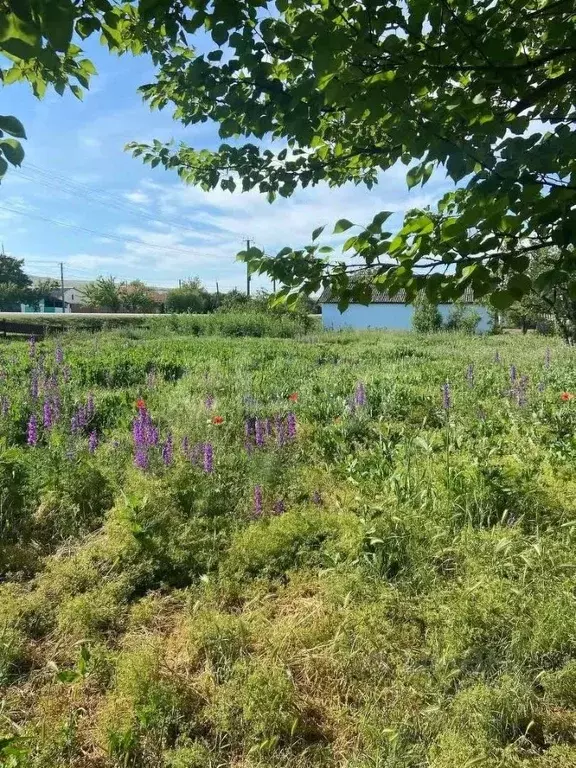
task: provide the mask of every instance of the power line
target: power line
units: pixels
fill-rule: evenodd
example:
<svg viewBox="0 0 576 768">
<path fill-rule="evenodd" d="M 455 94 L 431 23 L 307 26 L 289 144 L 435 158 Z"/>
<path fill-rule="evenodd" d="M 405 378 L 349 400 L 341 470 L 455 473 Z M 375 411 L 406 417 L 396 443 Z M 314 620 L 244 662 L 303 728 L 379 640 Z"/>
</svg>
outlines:
<svg viewBox="0 0 576 768">
<path fill-rule="evenodd" d="M 169 246 L 155 245 L 142 240 L 138 240 L 122 237 L 108 233 L 93 230 L 80 226 L 46 217 L 27 211 L 23 211 L 5 206 L 0 206 L 0 210 L 3 210 L 23 216 L 38 219 L 56 225 L 85 232 L 100 237 L 126 243 L 134 244 L 161 251 L 170 251 L 183 254 L 187 256 L 198 255 L 186 250 Z"/>
</svg>

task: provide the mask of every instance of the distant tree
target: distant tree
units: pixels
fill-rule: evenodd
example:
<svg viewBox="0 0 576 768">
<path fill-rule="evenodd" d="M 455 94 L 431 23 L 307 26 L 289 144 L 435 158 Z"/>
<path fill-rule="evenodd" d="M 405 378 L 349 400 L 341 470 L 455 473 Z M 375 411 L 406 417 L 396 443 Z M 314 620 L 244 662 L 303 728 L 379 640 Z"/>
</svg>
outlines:
<svg viewBox="0 0 576 768">
<path fill-rule="evenodd" d="M 207 309 L 209 296 L 203 288 L 199 278 L 193 278 L 183 282 L 179 288 L 169 291 L 166 302 L 166 307 L 169 312 L 180 313 L 204 313 Z"/>
<path fill-rule="evenodd" d="M 97 280 L 87 285 L 84 292 L 88 305 L 112 311 L 119 311 L 122 307 L 122 284 L 117 283 L 116 279 L 112 276 L 107 277 L 99 276 Z"/>
<path fill-rule="evenodd" d="M 119 293 L 122 308 L 130 312 L 141 313 L 149 312 L 154 309 L 157 304 L 154 298 L 153 291 L 140 280 L 135 280 L 129 283 L 120 284 Z"/>
<path fill-rule="evenodd" d="M 58 281 L 50 278 L 38 280 L 30 290 L 30 295 L 29 302 L 35 306 L 38 307 L 41 301 L 49 302 L 54 300 L 54 292 L 58 289 L 59 285 Z"/>
<path fill-rule="evenodd" d="M 446 320 L 445 326 L 447 330 L 460 331 L 467 333 L 475 333 L 481 320 L 481 314 L 476 310 L 459 302 L 455 302 L 452 306 Z"/>
<path fill-rule="evenodd" d="M 30 299 L 31 295 L 30 287 L 32 282 L 28 276 L 24 273 L 23 268 L 24 262 L 1 252 L 0 257 L 0 309 L 8 311 L 19 309 L 20 303 L 25 303 Z"/>
<path fill-rule="evenodd" d="M 424 296 L 419 296 L 416 301 L 412 322 L 414 330 L 420 333 L 430 333 L 440 330 L 442 326 L 442 316 L 437 306 L 431 302 Z"/>
</svg>

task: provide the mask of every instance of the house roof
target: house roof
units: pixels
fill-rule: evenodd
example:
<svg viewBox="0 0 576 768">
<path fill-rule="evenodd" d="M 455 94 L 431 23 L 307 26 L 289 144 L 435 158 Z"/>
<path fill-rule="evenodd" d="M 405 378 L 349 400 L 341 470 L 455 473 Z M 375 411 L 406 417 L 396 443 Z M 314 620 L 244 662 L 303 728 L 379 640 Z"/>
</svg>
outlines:
<svg viewBox="0 0 576 768">
<path fill-rule="evenodd" d="M 375 289 L 374 288 L 370 304 L 406 304 L 406 293 L 404 289 L 399 290 L 395 295 L 391 296 L 388 292 Z M 332 292 L 330 288 L 325 288 L 317 301 L 322 304 L 337 304 L 337 298 L 333 297 Z M 469 304 L 475 303 L 472 288 L 468 286 L 460 300 L 462 303 Z M 366 273 L 362 272 L 350 277 L 351 282 L 366 278 Z M 447 301 L 441 303 L 453 303 Z M 352 301 L 349 303 L 358 303 Z"/>
</svg>

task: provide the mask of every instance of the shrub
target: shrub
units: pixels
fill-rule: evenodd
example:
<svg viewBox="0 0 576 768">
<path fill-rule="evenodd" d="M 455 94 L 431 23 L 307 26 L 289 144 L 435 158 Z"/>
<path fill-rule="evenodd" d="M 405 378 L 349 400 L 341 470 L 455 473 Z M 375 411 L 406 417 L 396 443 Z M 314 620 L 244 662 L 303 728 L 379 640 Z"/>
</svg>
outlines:
<svg viewBox="0 0 576 768">
<path fill-rule="evenodd" d="M 412 323 L 414 330 L 419 333 L 431 333 L 440 330 L 442 326 L 442 316 L 437 306 L 424 297 L 419 297 L 415 303 Z"/>
<path fill-rule="evenodd" d="M 481 320 L 481 316 L 479 312 L 471 308 L 461 304 L 455 303 L 452 306 L 445 324 L 446 329 L 452 331 L 459 331 L 471 334 L 475 333 L 478 326 Z"/>
</svg>

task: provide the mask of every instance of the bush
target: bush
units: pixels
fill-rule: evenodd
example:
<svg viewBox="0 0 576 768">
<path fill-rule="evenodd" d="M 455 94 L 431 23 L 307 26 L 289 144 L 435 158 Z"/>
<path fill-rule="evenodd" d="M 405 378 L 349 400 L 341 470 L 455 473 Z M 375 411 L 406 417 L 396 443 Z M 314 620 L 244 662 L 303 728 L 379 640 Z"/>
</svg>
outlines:
<svg viewBox="0 0 576 768">
<path fill-rule="evenodd" d="M 431 333 L 440 330 L 442 326 L 442 316 L 437 306 L 433 304 L 423 297 L 419 297 L 415 304 L 412 322 L 414 330 L 419 333 Z"/>
<path fill-rule="evenodd" d="M 475 333 L 478 326 L 481 320 L 481 316 L 477 311 L 463 305 L 456 303 L 451 308 L 445 326 L 447 330 L 454 331 L 459 331 L 471 334 Z"/>
</svg>

